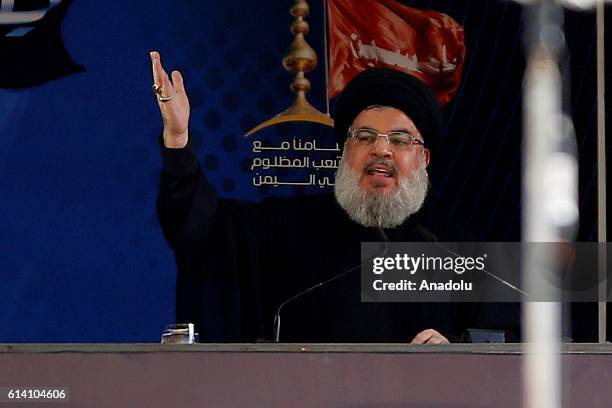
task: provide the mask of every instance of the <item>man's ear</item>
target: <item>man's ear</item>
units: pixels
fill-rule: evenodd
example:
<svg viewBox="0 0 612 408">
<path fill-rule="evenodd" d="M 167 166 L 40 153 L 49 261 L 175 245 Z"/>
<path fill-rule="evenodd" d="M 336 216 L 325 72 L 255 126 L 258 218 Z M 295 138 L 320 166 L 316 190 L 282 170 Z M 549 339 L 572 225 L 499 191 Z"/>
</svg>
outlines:
<svg viewBox="0 0 612 408">
<path fill-rule="evenodd" d="M 427 167 L 429 165 L 430 159 L 430 150 L 426 148 L 424 148 L 423 153 L 423 158 L 425 167 Z"/>
</svg>

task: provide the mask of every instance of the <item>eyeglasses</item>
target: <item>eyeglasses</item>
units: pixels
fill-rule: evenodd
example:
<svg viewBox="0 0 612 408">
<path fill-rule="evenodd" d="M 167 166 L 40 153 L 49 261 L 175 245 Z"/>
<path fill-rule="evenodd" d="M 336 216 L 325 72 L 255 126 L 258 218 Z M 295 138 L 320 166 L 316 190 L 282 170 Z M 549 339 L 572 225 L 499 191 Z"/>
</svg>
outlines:
<svg viewBox="0 0 612 408">
<path fill-rule="evenodd" d="M 411 150 L 416 145 L 424 145 L 424 142 L 407 131 L 392 131 L 385 134 L 369 128 L 360 128 L 347 133 L 350 137 L 356 140 L 359 146 L 369 147 L 374 145 L 380 137 L 385 137 L 389 146 L 394 149 L 405 150 Z"/>
</svg>

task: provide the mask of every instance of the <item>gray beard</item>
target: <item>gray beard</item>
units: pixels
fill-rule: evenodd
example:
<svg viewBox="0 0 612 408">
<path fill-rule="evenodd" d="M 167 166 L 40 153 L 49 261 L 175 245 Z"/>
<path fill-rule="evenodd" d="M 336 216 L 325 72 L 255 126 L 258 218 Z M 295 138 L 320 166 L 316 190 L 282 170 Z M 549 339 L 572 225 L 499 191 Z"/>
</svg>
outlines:
<svg viewBox="0 0 612 408">
<path fill-rule="evenodd" d="M 361 189 L 359 182 L 361 174 L 352 171 L 343 156 L 340 163 L 335 179 L 334 191 L 337 202 L 347 213 L 352 220 L 366 227 L 391 228 L 399 226 L 411 215 L 415 213 L 422 207 L 427 194 L 429 183 L 428 173 L 423 163 L 408 177 L 398 181 L 398 187 L 394 192 L 386 193 L 369 192 Z"/>
</svg>

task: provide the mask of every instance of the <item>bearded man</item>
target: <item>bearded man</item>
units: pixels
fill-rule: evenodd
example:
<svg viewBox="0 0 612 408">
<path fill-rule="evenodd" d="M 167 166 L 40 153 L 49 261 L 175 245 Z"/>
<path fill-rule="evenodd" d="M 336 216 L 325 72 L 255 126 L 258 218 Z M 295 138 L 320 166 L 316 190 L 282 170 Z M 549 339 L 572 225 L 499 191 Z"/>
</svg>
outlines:
<svg viewBox="0 0 612 408">
<path fill-rule="evenodd" d="M 422 219 L 419 212 L 425 200 L 429 182 L 426 168 L 441 136 L 442 122 L 439 104 L 429 88 L 416 78 L 394 70 L 376 69 L 364 71 L 349 83 L 341 96 L 334 113 L 336 139 L 343 148 L 343 156 L 336 176 L 334 193 L 294 198 L 271 198 L 258 203 L 219 198 L 198 164 L 188 138 L 189 105 L 181 75 L 176 71 L 169 77 L 163 69 L 158 52 L 151 53 L 155 88 L 164 124 L 162 154 L 163 167 L 158 204 L 158 212 L 165 237 L 174 250 L 178 268 L 177 291 L 177 321 L 197 323 L 202 338 L 217 341 L 250 341 L 271 336 L 273 319 L 279 306 L 287 300 L 282 309 L 283 323 L 279 340 L 306 342 L 391 342 L 442 343 L 461 340 L 474 315 L 474 304 L 364 303 L 360 302 L 360 243 L 377 241 L 431 241 L 434 234 L 443 240 L 458 241 L 446 228 Z"/>
</svg>

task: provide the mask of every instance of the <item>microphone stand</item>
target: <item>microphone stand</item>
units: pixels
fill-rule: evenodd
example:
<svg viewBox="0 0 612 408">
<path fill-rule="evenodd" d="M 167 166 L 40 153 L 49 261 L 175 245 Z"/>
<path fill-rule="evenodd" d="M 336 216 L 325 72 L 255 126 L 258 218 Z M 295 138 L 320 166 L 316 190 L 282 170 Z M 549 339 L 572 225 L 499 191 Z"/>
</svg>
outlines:
<svg viewBox="0 0 612 408">
<path fill-rule="evenodd" d="M 306 294 L 332 282 L 354 271 L 373 259 L 380 256 L 384 256 L 388 252 L 389 246 L 389 241 L 385 232 L 382 228 L 378 228 L 378 232 L 383 239 L 384 247 L 382 251 L 366 259 L 360 263 L 324 281 L 320 282 L 289 298 L 282 302 L 277 309 L 274 319 L 274 342 L 279 344 L 280 336 L 280 331 L 281 323 L 280 314 L 284 306 L 296 299 L 301 297 Z"/>
</svg>

